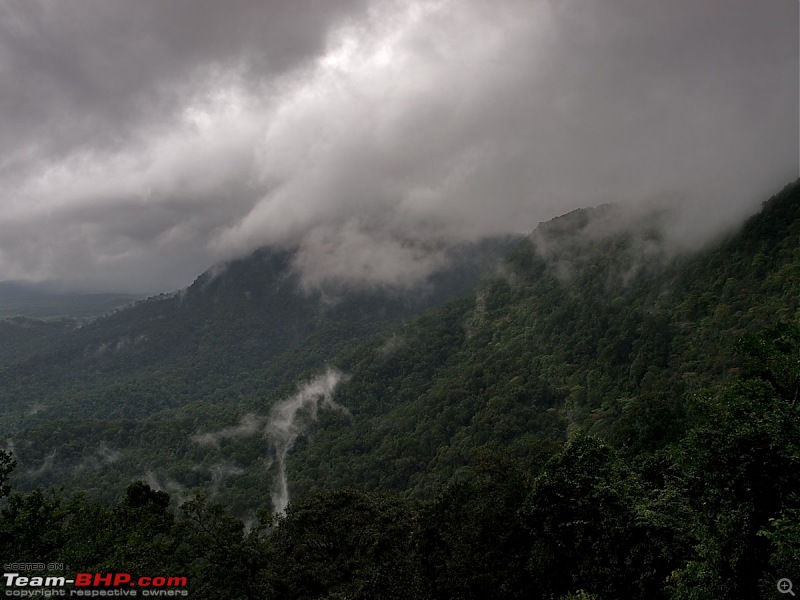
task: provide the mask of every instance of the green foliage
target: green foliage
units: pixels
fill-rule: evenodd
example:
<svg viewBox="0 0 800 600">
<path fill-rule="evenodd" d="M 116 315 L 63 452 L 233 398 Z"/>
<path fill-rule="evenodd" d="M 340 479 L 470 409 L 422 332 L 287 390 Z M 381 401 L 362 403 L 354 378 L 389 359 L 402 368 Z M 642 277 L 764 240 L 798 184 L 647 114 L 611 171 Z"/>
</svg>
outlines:
<svg viewBox="0 0 800 600">
<path fill-rule="evenodd" d="M 418 548 L 425 578 L 429 582 L 434 598 L 480 599 L 489 597 L 498 599 L 529 598 L 539 587 L 526 568 L 532 541 L 524 526 L 520 510 L 530 486 L 529 475 L 513 462 L 499 455 L 485 454 L 481 458 L 478 475 L 469 481 L 452 484 L 422 508 L 420 540 Z"/>
<path fill-rule="evenodd" d="M 180 573 L 189 579 L 192 596 L 203 599 L 240 598 L 416 598 L 420 599 L 525 598 L 773 598 L 776 579 L 795 576 L 800 539 L 798 535 L 800 434 L 797 411 L 773 383 L 753 373 L 764 373 L 769 360 L 717 394 L 707 395 L 687 434 L 676 444 L 630 459 L 598 438 L 576 434 L 543 466 L 487 451 L 479 454 L 472 477 L 449 485 L 424 502 L 360 490 L 330 490 L 308 494 L 291 502 L 285 516 L 274 518 L 262 512 L 249 531 L 219 503 L 209 503 L 201 494 L 173 513 L 168 496 L 138 481 L 129 486 L 124 499 L 112 510 L 78 497 L 68 501 L 56 493 L 12 494 L 0 513 L 0 551 L 16 560 L 65 562 L 91 570 L 126 570 L 141 573 Z M 770 350 L 765 356 L 792 355 L 796 346 L 770 345 L 771 333 L 754 341 Z"/>
<path fill-rule="evenodd" d="M 642 479 L 616 456 L 612 449 L 595 439 L 579 436 L 569 442 L 561 453 L 552 459 L 535 482 L 522 512 L 534 541 L 529 560 L 529 570 L 544 596 L 550 594 L 557 596 L 579 589 L 587 590 L 603 598 L 663 598 L 663 581 L 676 565 L 676 557 L 685 552 L 680 543 L 673 514 L 663 513 L 664 505 L 653 498 L 659 491 L 648 489 Z M 668 506 L 668 511 L 676 511 L 676 506 Z"/>
<path fill-rule="evenodd" d="M 21 363 L 37 354 L 48 352 L 61 343 L 71 334 L 79 324 L 74 320 L 68 319 L 49 321 L 39 320 L 23 317 L 15 317 L 6 319 L 0 319 L 0 367 Z"/>
<path fill-rule="evenodd" d="M 10 487 L 8 482 L 11 472 L 15 469 L 16 464 L 12 457 L 11 453 L 7 452 L 4 450 L 0 450 L 0 499 L 4 498 L 9 495 Z"/>
<path fill-rule="evenodd" d="M 172 532 L 173 540 L 178 546 L 172 558 L 173 569 L 185 575 L 191 582 L 192 595 L 207 600 L 263 597 L 264 583 L 258 572 L 265 563 L 264 550 L 260 548 L 257 531 L 246 536 L 243 522 L 230 515 L 219 503 L 209 503 L 204 496 L 200 495 L 181 506 L 181 516 Z"/>
<path fill-rule="evenodd" d="M 418 532 L 417 517 L 414 510 L 398 498 L 352 490 L 337 490 L 309 495 L 289 506 L 286 517 L 279 520 L 277 528 L 268 539 L 271 548 L 275 578 L 273 585 L 274 597 L 305 599 L 328 597 L 361 599 L 380 598 L 414 599 L 422 597 L 421 584 L 414 545 Z"/>
<path fill-rule="evenodd" d="M 37 490 L 27 495 L 13 494 L 7 500 L 0 513 L 0 554 L 5 557 L 12 557 L 15 562 L 49 562 L 58 560 L 62 549 L 68 541 L 66 526 L 71 512 L 61 496 L 54 492 L 45 492 Z"/>
<path fill-rule="evenodd" d="M 0 369 L 0 431 L 13 440 L 18 461 L 17 487 L 28 490 L 58 482 L 73 490 L 87 490 L 95 500 L 117 501 L 122 488 L 132 479 L 144 476 L 141 465 L 192 490 L 209 489 L 218 457 L 197 447 L 192 434 L 234 424 L 246 413 L 266 414 L 273 402 L 294 391 L 295 379 L 350 351 L 365 338 L 395 322 L 442 302 L 471 287 L 515 240 L 509 238 L 461 248 L 450 269 L 438 273 L 424 290 L 408 293 L 401 290 L 326 290 L 326 294 L 303 291 L 291 267 L 291 254 L 263 250 L 246 259 L 230 262 L 220 273 L 203 275 L 182 294 L 154 297 L 68 333 L 33 356 L 19 355 L 7 369 Z M 242 504 L 242 513 L 255 508 L 252 481 L 265 474 L 260 470 L 268 449 L 264 444 L 247 444 L 223 461 L 250 468 L 224 500 Z"/>
<path fill-rule="evenodd" d="M 785 557 L 777 558 L 775 552 L 785 552 L 792 545 L 775 548 L 761 532 L 779 532 L 773 527 L 797 509 L 800 484 L 796 474 L 800 468 L 800 417 L 794 403 L 796 376 L 789 369 L 795 365 L 800 343 L 797 327 L 786 325 L 757 337 L 748 337 L 741 345 L 742 350 L 748 352 L 742 378 L 723 393 L 705 400 L 701 418 L 677 449 L 677 461 L 687 481 L 688 497 L 693 509 L 692 535 L 696 538 L 698 559 L 676 574 L 676 598 L 693 598 L 697 588 L 714 594 L 740 598 L 758 597 L 764 578 L 773 582 L 784 575 L 769 566 L 774 560 L 786 569 Z"/>
<path fill-rule="evenodd" d="M 0 371 L 3 430 L 12 436 L 19 468 L 0 514 L 0 552 L 17 560 L 60 560 L 93 569 L 120 568 L 188 574 L 195 598 L 722 598 L 769 598 L 779 577 L 798 577 L 800 327 L 800 182 L 773 198 L 740 232 L 694 256 L 669 256 L 658 233 L 657 216 L 625 225 L 614 207 L 577 211 L 542 226 L 512 254 L 501 272 L 468 295 L 400 324 L 389 323 L 417 311 L 406 298 L 348 292 L 338 304 L 297 295 L 284 256 L 266 254 L 235 263 L 223 275 L 202 277 L 182 296 L 158 298 L 83 328 L 63 344 Z M 265 417 L 274 402 L 294 392 L 296 378 L 329 362 L 350 376 L 335 398 L 349 412 L 321 412 L 319 422 L 299 437 L 286 463 L 293 500 L 284 518 L 265 515 L 274 447 L 261 435 L 200 445 L 194 435 L 236 425 L 247 413 Z M 176 510 L 166 495 L 140 482 L 123 489 L 145 469 L 176 497 L 207 489 Z M 55 479 L 85 488 L 85 497 L 29 489 Z M 7 452 L 0 455 L 0 486 L 6 485 L 12 462 Z"/>
<path fill-rule="evenodd" d="M 769 519 L 769 525 L 757 533 L 770 541 L 770 565 L 772 577 L 762 578 L 762 593 L 766 596 L 766 591 L 770 591 L 770 586 L 777 578 L 787 578 L 793 581 L 800 579 L 800 508 L 787 508 L 777 517 Z M 793 497 L 786 503 L 794 507 L 800 506 L 800 499 Z"/>
</svg>

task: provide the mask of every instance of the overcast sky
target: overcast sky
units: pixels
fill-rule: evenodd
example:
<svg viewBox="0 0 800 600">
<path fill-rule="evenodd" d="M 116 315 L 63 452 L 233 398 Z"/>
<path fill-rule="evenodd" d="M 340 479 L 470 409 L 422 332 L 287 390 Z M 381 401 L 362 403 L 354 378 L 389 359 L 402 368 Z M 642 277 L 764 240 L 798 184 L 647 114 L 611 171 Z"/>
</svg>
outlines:
<svg viewBox="0 0 800 600">
<path fill-rule="evenodd" d="M 578 207 L 613 201 L 640 205 L 664 200 L 682 206 L 687 239 L 696 240 L 755 210 L 761 201 L 798 175 L 798 0 L 491 0 L 391 1 L 341 0 L 0 0 L 0 278 L 66 282 L 83 289 L 154 292 L 184 287 L 209 265 L 267 245 L 299 248 L 296 265 L 310 285 L 329 277 L 381 283 L 413 282 L 439 263 L 442 245 L 498 233 L 529 231 L 540 222 Z"/>
</svg>

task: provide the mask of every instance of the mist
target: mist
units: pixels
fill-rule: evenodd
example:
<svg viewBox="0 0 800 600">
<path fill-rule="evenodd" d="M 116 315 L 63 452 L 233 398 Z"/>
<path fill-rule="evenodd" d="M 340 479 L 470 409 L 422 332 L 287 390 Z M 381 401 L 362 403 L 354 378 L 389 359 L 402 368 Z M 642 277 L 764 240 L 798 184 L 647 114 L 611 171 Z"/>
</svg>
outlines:
<svg viewBox="0 0 800 600">
<path fill-rule="evenodd" d="M 346 409 L 333 401 L 333 393 L 344 377 L 340 372 L 330 369 L 302 386 L 294 395 L 277 403 L 273 408 L 265 431 L 276 456 L 278 473 L 271 492 L 273 512 L 283 515 L 289 502 L 289 489 L 286 471 L 286 460 L 297 438 L 305 432 L 309 424 L 317 420 L 319 410 L 334 410 L 349 414 Z"/>
<path fill-rule="evenodd" d="M 273 511 L 282 515 L 289 501 L 289 487 L 286 470 L 286 461 L 297 439 L 306 433 L 309 426 L 318 420 L 320 410 L 333 410 L 349 415 L 347 409 L 333 401 L 333 394 L 339 384 L 347 377 L 335 369 L 328 369 L 323 373 L 300 385 L 294 394 L 275 403 L 266 417 L 251 413 L 242 416 L 237 424 L 212 432 L 200 433 L 192 436 L 192 441 L 199 445 L 210 446 L 219 451 L 221 440 L 237 440 L 260 434 L 266 439 L 270 449 L 270 463 L 276 465 L 277 470 L 270 492 Z M 210 469 L 212 479 L 211 493 L 215 495 L 220 486 L 227 477 L 238 475 L 244 471 L 238 466 L 224 461 L 213 464 Z"/>
<path fill-rule="evenodd" d="M 192 435 L 192 439 L 196 444 L 212 446 L 219 449 L 219 441 L 227 439 L 239 439 L 252 436 L 261 431 L 265 421 L 264 417 L 250 413 L 241 417 L 238 424 L 224 428 L 218 431 Z"/>
<path fill-rule="evenodd" d="M 794 0 L 631 1 L 541 0 L 291 3 L 238 0 L 221 8 L 216 2 L 76 2 L 69 5 L 28 0 L 5 3 L 0 12 L 0 71 L 10 84 L 0 94 L 3 152 L 0 156 L 0 280 L 50 281 L 76 289 L 153 292 L 182 288 L 209 266 L 265 246 L 297 250 L 294 265 L 307 288 L 329 279 L 362 285 L 414 285 L 443 265 L 447 246 L 500 233 L 530 231 L 539 223 L 579 207 L 611 202 L 638 207 L 666 199 L 675 209 L 671 239 L 693 248 L 756 210 L 760 202 L 798 176 L 798 3 Z"/>
</svg>

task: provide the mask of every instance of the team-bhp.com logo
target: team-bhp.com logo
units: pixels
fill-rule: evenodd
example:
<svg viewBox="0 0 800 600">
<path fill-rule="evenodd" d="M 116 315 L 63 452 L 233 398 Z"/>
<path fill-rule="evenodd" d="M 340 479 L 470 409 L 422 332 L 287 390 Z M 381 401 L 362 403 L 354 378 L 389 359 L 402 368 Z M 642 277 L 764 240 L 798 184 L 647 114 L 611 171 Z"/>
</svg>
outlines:
<svg viewBox="0 0 800 600">
<path fill-rule="evenodd" d="M 122 572 L 100 573 L 87 573 L 81 572 L 69 579 L 64 576 L 34 576 L 17 573 L 4 573 L 5 596 L 22 597 L 78 596 L 101 597 L 107 596 L 162 597 L 188 596 L 186 577 L 166 576 L 147 576 L 135 577 L 129 573 Z M 70 589 L 63 589 L 68 586 L 75 586 Z"/>
</svg>

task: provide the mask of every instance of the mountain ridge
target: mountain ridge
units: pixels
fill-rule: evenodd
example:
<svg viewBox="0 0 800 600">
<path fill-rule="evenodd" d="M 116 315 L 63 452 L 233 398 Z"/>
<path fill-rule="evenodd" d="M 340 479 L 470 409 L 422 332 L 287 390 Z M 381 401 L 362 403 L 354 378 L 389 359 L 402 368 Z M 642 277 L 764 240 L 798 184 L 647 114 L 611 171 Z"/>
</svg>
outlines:
<svg viewBox="0 0 800 600">
<path fill-rule="evenodd" d="M 238 397 L 205 395 L 143 417 L 39 420 L 8 442 L 23 469 L 10 482 L 17 489 L 59 480 L 67 491 L 18 493 L 0 503 L 0 550 L 26 560 L 62 560 L 90 570 L 117 570 L 135 560 L 144 570 L 186 573 L 199 597 L 228 598 L 234 588 L 241 597 L 311 598 L 326 595 L 417 598 L 671 598 L 772 598 L 779 578 L 798 577 L 800 424 L 797 406 L 800 372 L 800 180 L 770 199 L 739 231 L 698 253 L 642 262 L 640 241 L 661 242 L 643 230 L 624 230 L 589 240 L 579 237 L 587 210 L 570 216 L 579 226 L 562 228 L 557 246 L 532 238 L 521 241 L 500 270 L 470 293 L 341 346 L 322 365 L 312 359 L 305 373 L 256 394 L 250 376 L 216 384 L 238 386 Z M 0 495 L 5 494 L 11 458 L 0 452 Z M 126 391 L 120 387 L 104 401 L 109 409 Z M 287 374 L 303 358 L 287 355 Z M 175 372 L 164 372 L 163 385 L 174 384 Z"/>
<path fill-rule="evenodd" d="M 315 489 L 353 485 L 400 490 L 415 496 L 428 497 L 451 480 L 468 477 L 475 452 L 500 452 L 539 465 L 575 429 L 600 434 L 624 448 L 666 443 L 680 435 L 686 395 L 727 380 L 718 376 L 721 365 L 736 363 L 731 348 L 741 333 L 771 322 L 770 307 L 796 287 L 755 285 L 749 269 L 759 251 L 767 257 L 761 267 L 777 272 L 796 268 L 790 245 L 774 244 L 775 238 L 798 224 L 796 182 L 767 202 L 763 210 L 726 241 L 690 256 L 669 254 L 648 216 L 641 228 L 611 228 L 609 235 L 580 236 L 598 214 L 600 233 L 618 208 L 581 209 L 543 226 L 515 246 L 501 270 L 474 291 L 401 325 L 389 325 L 353 336 L 353 331 L 336 331 L 331 315 L 348 324 L 365 318 L 364 309 L 352 304 L 320 302 L 314 310 L 295 305 L 295 295 L 285 295 L 279 318 L 296 321 L 280 335 L 303 339 L 303 351 L 274 358 L 266 370 L 259 362 L 258 339 L 250 356 L 246 354 L 252 321 L 237 331 L 235 323 L 258 299 L 236 285 L 226 292 L 230 283 L 266 276 L 279 295 L 292 288 L 291 276 L 277 279 L 264 274 L 286 273 L 290 255 L 269 254 L 274 263 L 258 276 L 247 275 L 253 262 L 234 263 L 220 273 L 205 272 L 182 294 L 141 302 L 137 313 L 151 329 L 126 330 L 124 311 L 85 329 L 116 326 L 129 337 L 94 337 L 93 355 L 95 390 L 80 381 L 66 399 L 91 420 L 82 428 L 114 451 L 130 446 L 139 448 L 141 460 L 181 486 L 210 480 L 192 474 L 193 467 L 224 460 L 252 473 L 241 475 L 236 506 L 253 505 L 243 494 L 259 478 L 270 480 L 269 444 L 256 439 L 228 444 L 221 454 L 196 448 L 188 441 L 198 430 L 212 432 L 216 424 L 231 427 L 248 413 L 265 415 L 270 404 L 290 395 L 298 378 L 332 365 L 352 377 L 337 393 L 337 401 L 353 414 L 352 423 L 322 413 L 311 437 L 301 436 L 287 463 L 291 489 L 301 495 Z M 136 338 L 164 325 L 180 336 L 173 316 L 179 309 L 191 314 L 199 329 L 188 346 L 206 344 L 206 351 L 188 354 L 197 364 L 170 363 L 169 351 L 181 355 L 187 346 L 164 347 L 164 355 L 146 357 L 158 369 L 153 380 L 131 378 L 125 373 L 137 351 Z M 22 419 L 30 441 L 16 445 L 22 466 L 37 474 L 28 485 L 61 477 L 56 466 L 41 469 L 54 449 L 47 409 L 32 400 L 27 410 L 36 412 Z M 702 303 L 719 302 L 717 318 L 729 317 L 713 343 L 702 339 Z M 147 445 L 148 428 L 166 431 L 174 427 L 177 439 L 162 450 L 180 458 L 171 464 Z M 104 454 L 100 445 L 79 442 L 72 464 Z M 726 304 L 725 280 L 740 277 L 739 306 Z M 124 455 L 114 462 L 119 483 L 136 463 Z M 302 328 L 321 319 L 334 327 L 303 338 Z M 125 396 L 143 403 L 138 413 L 123 411 Z M 30 363 L 31 378 L 39 377 L 48 360 Z M 748 269 L 727 263 L 725 257 L 747 257 Z M 223 405 L 231 407 L 222 424 L 212 416 Z M 106 407 L 102 420 L 91 422 L 92 407 Z M 704 269 L 726 274 L 721 283 L 707 276 Z M 212 322 L 234 326 L 222 337 Z M 108 433 L 126 427 L 138 441 L 128 435 Z M 553 234 L 559 239 L 556 245 L 541 238 Z M 331 464 L 329 456 L 351 456 Z M 166 314 L 154 309 L 163 305 L 174 311 Z M 789 217 L 792 223 L 781 230 L 779 223 Z M 786 304 L 783 316 L 798 309 Z M 646 243 L 654 249 L 642 259 Z M 225 352 L 236 339 L 236 352 Z M 102 482 L 104 466 L 94 477 Z M 58 427 L 74 427 L 60 419 Z M 572 270 L 564 276 L 565 260 Z M 269 321 L 256 330 L 268 331 Z M 164 390 L 174 399 L 165 403 Z M 79 356 L 73 347 L 64 353 Z"/>
</svg>

